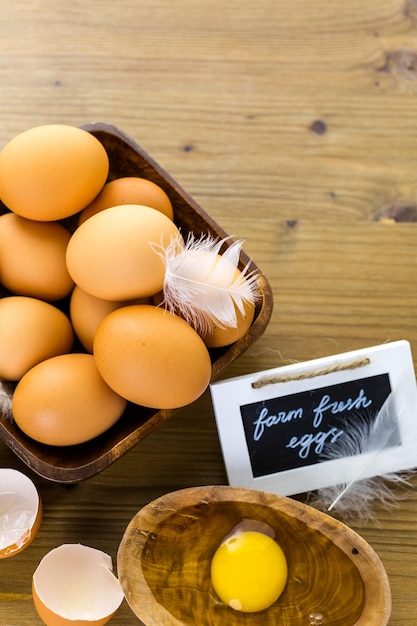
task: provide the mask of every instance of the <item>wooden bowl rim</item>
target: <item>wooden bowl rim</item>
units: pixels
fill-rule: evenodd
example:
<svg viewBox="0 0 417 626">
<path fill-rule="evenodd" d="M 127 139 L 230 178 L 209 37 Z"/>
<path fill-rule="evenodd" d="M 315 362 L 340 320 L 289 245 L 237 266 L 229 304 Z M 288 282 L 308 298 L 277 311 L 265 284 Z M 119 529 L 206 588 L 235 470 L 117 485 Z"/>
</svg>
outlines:
<svg viewBox="0 0 417 626">
<path fill-rule="evenodd" d="M 128 525 L 118 549 L 117 558 L 118 574 L 128 602 L 129 598 L 125 588 L 126 584 L 125 564 L 128 559 L 130 535 L 139 534 L 145 538 L 153 534 L 157 526 L 174 512 L 199 504 L 208 504 L 222 502 L 240 502 L 261 504 L 283 513 L 298 520 L 331 540 L 333 544 L 343 551 L 356 567 L 364 584 L 365 594 L 365 602 L 361 616 L 354 626 L 384 626 L 388 624 L 392 608 L 391 591 L 388 576 L 379 557 L 371 546 L 355 531 L 340 521 L 308 505 L 293 499 L 268 492 L 245 488 L 219 485 L 192 487 L 169 492 L 150 502 L 137 512 Z M 146 616 L 141 614 L 131 607 L 137 616 L 146 624 L 163 624 L 167 626 L 186 626 L 178 620 L 161 605 L 157 603 L 146 581 L 141 563 L 135 562 L 135 581 L 141 584 L 141 595 L 144 604 L 153 603 L 154 611 L 151 621 L 145 622 Z M 147 542 L 145 541 L 139 550 L 139 555 Z M 370 584 L 372 588 L 372 594 L 368 593 Z M 181 506 L 178 510 L 178 501 Z"/>
</svg>

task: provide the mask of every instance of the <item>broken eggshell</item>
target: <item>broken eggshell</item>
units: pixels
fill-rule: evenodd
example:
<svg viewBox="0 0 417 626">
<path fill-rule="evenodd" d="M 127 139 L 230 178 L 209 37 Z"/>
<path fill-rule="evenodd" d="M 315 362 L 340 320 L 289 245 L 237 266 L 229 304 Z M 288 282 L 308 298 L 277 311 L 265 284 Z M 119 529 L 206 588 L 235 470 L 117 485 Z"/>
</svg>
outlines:
<svg viewBox="0 0 417 626">
<path fill-rule="evenodd" d="M 33 575 L 32 584 L 33 601 L 38 614 L 46 626 L 84 626 L 88 625 L 101 626 L 108 622 L 117 610 L 124 599 L 124 593 L 118 580 L 112 571 L 112 560 L 110 556 L 99 550 L 80 544 L 64 544 L 47 553 L 40 562 Z"/>
<path fill-rule="evenodd" d="M 12 556 L 23 550 L 32 542 L 38 531 L 42 517 L 42 507 L 40 497 L 34 484 L 27 476 L 15 469 L 0 468 L 0 559 Z"/>
</svg>

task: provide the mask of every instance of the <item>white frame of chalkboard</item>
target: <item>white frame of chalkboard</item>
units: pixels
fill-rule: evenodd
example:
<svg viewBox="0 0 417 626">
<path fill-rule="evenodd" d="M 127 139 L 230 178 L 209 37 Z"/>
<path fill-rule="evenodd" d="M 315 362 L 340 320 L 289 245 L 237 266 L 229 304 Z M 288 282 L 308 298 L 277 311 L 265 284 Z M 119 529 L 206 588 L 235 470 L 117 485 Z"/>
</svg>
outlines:
<svg viewBox="0 0 417 626">
<path fill-rule="evenodd" d="M 417 388 L 410 343 L 402 340 L 363 349 L 272 369 L 265 371 L 219 381 L 211 384 L 210 389 L 217 428 L 228 478 L 229 485 L 253 488 L 288 496 L 324 488 L 354 479 L 360 468 L 363 478 L 414 468 L 417 464 Z M 380 374 L 388 374 L 391 387 L 391 397 L 395 409 L 402 442 L 400 454 L 392 455 L 389 449 L 381 451 L 369 470 L 363 470 L 364 460 L 359 454 L 353 457 L 327 460 L 258 477 L 253 476 L 240 408 L 245 405 L 340 384 L 345 382 L 358 380 Z M 264 386 L 254 387 L 261 379 L 273 381 L 276 377 L 287 378 L 286 382 L 272 382 Z M 357 368 L 350 369 L 350 364 L 361 363 Z"/>
</svg>

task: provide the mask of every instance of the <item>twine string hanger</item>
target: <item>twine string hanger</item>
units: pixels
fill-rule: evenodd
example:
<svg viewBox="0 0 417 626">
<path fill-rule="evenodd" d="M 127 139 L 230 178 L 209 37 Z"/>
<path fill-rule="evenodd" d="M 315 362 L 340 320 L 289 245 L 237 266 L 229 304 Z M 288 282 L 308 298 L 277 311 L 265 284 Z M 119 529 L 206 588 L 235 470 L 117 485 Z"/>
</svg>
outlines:
<svg viewBox="0 0 417 626">
<path fill-rule="evenodd" d="M 264 387 L 268 385 L 279 383 L 283 383 L 317 377 L 332 373 L 360 368 L 370 364 L 370 358 L 364 357 L 349 362 L 334 364 L 334 365 L 319 369 L 307 371 L 291 375 L 283 376 L 276 375 L 263 377 L 253 382 L 251 386 L 256 389 Z"/>
</svg>

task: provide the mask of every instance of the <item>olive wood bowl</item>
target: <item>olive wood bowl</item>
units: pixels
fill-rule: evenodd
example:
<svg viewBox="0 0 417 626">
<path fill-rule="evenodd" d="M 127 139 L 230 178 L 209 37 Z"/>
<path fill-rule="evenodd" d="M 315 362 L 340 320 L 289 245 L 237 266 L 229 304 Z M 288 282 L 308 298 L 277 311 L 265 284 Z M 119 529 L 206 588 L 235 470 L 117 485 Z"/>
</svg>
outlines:
<svg viewBox="0 0 417 626">
<path fill-rule="evenodd" d="M 146 626 L 256 626 L 368 626 L 383 626 L 388 624 L 391 608 L 391 593 L 387 576 L 380 559 L 363 538 L 339 521 L 307 505 L 289 498 L 255 490 L 223 486 L 207 486 L 185 489 L 167 494 L 153 501 L 140 510 L 128 525 L 119 547 L 117 558 L 118 575 L 128 603 L 135 614 Z M 265 523 L 275 531 L 275 538 L 285 553 L 288 564 L 288 579 L 283 593 L 273 605 L 263 611 L 255 613 L 241 613 L 225 605 L 217 598 L 211 582 L 210 567 L 213 554 L 225 536 L 244 519 Z"/>
<path fill-rule="evenodd" d="M 173 415 L 175 410 L 154 410 L 129 403 L 121 419 L 108 431 L 88 443 L 67 447 L 55 447 L 43 445 L 25 436 L 15 424 L 0 413 L 0 436 L 22 461 L 38 474 L 47 479 L 62 483 L 75 483 L 95 475 L 115 461 Z M 110 163 L 109 181 L 124 176 L 139 176 L 150 179 L 164 189 L 173 204 L 175 222 L 185 236 L 191 231 L 197 235 L 208 234 L 220 239 L 228 237 L 224 230 L 141 148 L 132 140 L 112 125 L 104 123 L 91 123 L 82 127 L 96 137 L 106 149 Z M 253 322 L 244 337 L 228 347 L 210 350 L 213 380 L 251 345 L 264 331 L 271 317 L 273 300 L 270 285 L 253 261 L 242 250 L 239 265 L 240 270 L 249 262 L 251 271 L 258 271 L 260 296 Z M 0 213 L 9 210 L 0 204 Z M 67 301 L 61 304 L 64 310 L 69 306 Z M 3 290 L 0 297 L 8 294 Z M 226 247 L 233 242 L 227 241 Z M 71 227 L 71 219 L 67 225 Z"/>
</svg>

